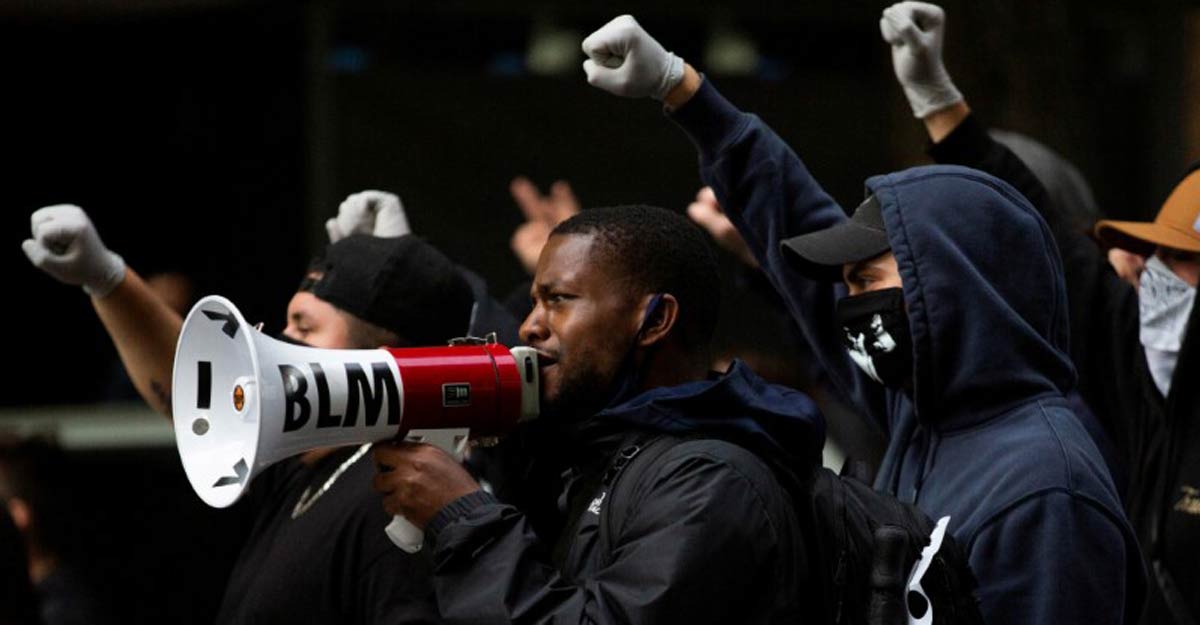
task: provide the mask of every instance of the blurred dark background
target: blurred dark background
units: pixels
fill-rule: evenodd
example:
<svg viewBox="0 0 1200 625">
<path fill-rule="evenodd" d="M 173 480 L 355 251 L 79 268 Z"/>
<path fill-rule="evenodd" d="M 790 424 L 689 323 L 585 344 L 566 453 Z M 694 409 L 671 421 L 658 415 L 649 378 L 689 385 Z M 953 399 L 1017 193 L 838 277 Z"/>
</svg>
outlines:
<svg viewBox="0 0 1200 625">
<path fill-rule="evenodd" d="M 586 86 L 577 41 L 621 10 L 631 11 L 666 45 L 707 73 L 733 101 L 765 118 L 791 143 L 840 202 L 855 204 L 866 176 L 922 162 L 924 138 L 892 77 L 889 56 L 876 31 L 881 3 L 792 3 L 746 7 L 720 2 L 659 2 L 609 8 L 566 7 L 544 2 L 247 2 L 204 0 L 5 2 L 0 9 L 0 66 L 7 88 L 0 102 L 5 160 L 3 227 L 17 296 L 4 307 L 6 327 L 16 328 L 19 369 L 0 401 L 7 405 L 90 401 L 104 392 L 103 381 L 79 374 L 64 380 L 49 374 L 68 347 L 89 360 L 108 344 L 80 291 L 57 284 L 31 267 L 19 252 L 32 210 L 51 203 L 74 202 L 89 211 L 108 246 L 144 274 L 178 269 L 194 277 L 200 294 L 220 293 L 233 299 L 250 318 L 276 328 L 307 259 L 325 240 L 322 224 L 345 195 L 366 188 L 390 189 L 403 197 L 414 229 L 504 291 L 523 277 L 506 244 L 520 216 L 508 194 L 508 181 L 522 173 L 539 183 L 568 178 L 585 205 L 644 202 L 683 209 L 699 186 L 693 149 L 652 102 L 619 99 Z M 990 123 L 1039 138 L 1077 164 L 1095 188 L 1103 210 L 1116 217 L 1151 216 L 1196 146 L 1197 58 L 1195 11 L 1186 3 L 1004 1 L 946 2 L 949 22 L 946 56 L 949 69 L 975 109 Z"/>
<path fill-rule="evenodd" d="M 896 84 L 876 23 L 885 2 L 736 3 L 695 0 L 598 5 L 516 0 L 500 3 L 466 0 L 425 3 L 391 1 L 289 2 L 220 0 L 12 0 L 0 4 L 0 100 L 4 258 L 14 281 L 2 309 L 14 359 L 6 370 L 0 426 L 35 404 L 87 405 L 112 397 L 115 354 L 81 290 L 59 284 L 31 267 L 19 249 L 31 212 L 46 204 L 75 202 L 89 211 L 107 245 L 143 274 L 177 270 L 193 278 L 199 295 L 219 292 L 274 332 L 308 259 L 325 242 L 323 224 L 346 194 L 373 187 L 401 195 L 414 230 L 483 275 L 501 296 L 524 278 L 507 242 L 521 218 L 507 191 L 510 179 L 522 173 L 542 185 L 567 178 L 585 206 L 642 202 L 683 210 L 699 186 L 693 149 L 653 102 L 621 100 L 586 86 L 578 41 L 615 15 L 630 11 L 662 43 L 708 74 L 731 100 L 763 117 L 795 148 L 838 200 L 854 206 L 867 176 L 923 162 L 924 135 Z M 975 110 L 992 125 L 1033 135 L 1078 165 L 1109 217 L 1149 219 L 1189 160 L 1200 156 L 1200 10 L 1191 2 L 948 0 L 947 67 Z M 172 447 L 125 451 L 118 440 L 102 450 L 76 452 L 87 470 L 80 504 L 96 541 L 89 556 L 106 575 L 114 603 L 134 622 L 165 614 L 171 622 L 209 622 L 223 581 L 238 517 L 204 508 L 187 487 Z"/>
</svg>

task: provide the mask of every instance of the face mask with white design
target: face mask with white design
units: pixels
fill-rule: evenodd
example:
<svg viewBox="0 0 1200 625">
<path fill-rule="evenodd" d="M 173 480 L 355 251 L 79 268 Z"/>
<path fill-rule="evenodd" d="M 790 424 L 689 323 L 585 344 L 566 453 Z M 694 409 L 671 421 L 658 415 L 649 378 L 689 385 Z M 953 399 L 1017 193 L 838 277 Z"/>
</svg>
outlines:
<svg viewBox="0 0 1200 625">
<path fill-rule="evenodd" d="M 843 330 L 844 341 L 849 354 L 856 364 L 875 381 L 892 388 L 903 388 L 911 381 L 913 360 L 909 325 L 905 309 L 902 288 L 889 288 L 840 299 L 837 303 L 836 320 Z"/>
<path fill-rule="evenodd" d="M 1154 382 L 1164 397 L 1168 394 L 1187 324 L 1196 295 L 1196 288 L 1189 285 L 1180 278 L 1156 256 L 1151 256 L 1147 260 L 1139 282 L 1140 337 Z"/>
</svg>

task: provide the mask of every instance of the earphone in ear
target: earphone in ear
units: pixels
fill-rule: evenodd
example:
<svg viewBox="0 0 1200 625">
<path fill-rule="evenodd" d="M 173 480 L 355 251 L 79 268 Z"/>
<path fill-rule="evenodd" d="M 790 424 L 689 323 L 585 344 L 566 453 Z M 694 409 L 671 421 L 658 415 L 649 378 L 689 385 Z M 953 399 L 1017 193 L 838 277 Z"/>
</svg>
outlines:
<svg viewBox="0 0 1200 625">
<path fill-rule="evenodd" d="M 663 294 L 654 294 L 648 305 L 642 321 L 639 327 L 637 334 L 640 337 L 642 333 L 646 330 L 654 316 L 658 311 L 658 309 L 662 300 Z"/>
</svg>

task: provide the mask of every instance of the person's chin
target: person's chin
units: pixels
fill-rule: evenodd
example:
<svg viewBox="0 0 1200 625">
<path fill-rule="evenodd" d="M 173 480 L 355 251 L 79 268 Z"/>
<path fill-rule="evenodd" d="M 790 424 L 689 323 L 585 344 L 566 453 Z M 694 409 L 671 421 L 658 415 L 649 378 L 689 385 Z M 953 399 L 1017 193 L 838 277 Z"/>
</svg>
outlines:
<svg viewBox="0 0 1200 625">
<path fill-rule="evenodd" d="M 565 396 L 553 387 L 549 388 L 543 387 L 544 391 L 541 400 L 541 413 L 540 418 L 549 420 L 562 421 L 570 421 L 578 419 L 583 408 L 580 404 L 578 396 Z"/>
</svg>

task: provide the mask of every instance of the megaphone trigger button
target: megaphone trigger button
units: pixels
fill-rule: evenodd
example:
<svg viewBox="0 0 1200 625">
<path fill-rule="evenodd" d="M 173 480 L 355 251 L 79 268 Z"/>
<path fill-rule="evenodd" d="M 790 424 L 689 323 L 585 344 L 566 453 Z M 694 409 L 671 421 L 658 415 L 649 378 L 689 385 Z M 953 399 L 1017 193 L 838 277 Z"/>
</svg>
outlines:
<svg viewBox="0 0 1200 625">
<path fill-rule="evenodd" d="M 192 424 L 192 432 L 198 436 L 204 436 L 209 430 L 210 425 L 208 420 L 202 417 L 201 417 L 194 420 Z"/>
</svg>

